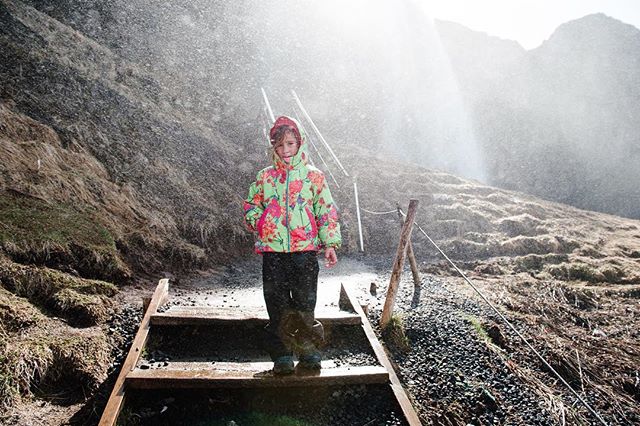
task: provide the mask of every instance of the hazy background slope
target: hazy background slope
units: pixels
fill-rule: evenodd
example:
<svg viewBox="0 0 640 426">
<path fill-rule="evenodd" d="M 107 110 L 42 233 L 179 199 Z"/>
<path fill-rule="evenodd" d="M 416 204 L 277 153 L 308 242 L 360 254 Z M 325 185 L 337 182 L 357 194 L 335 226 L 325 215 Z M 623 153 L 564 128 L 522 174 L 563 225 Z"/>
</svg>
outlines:
<svg viewBox="0 0 640 426">
<path fill-rule="evenodd" d="M 474 178 L 484 182 L 583 207 L 631 217 L 640 217 L 640 196 L 637 186 L 640 155 L 638 151 L 640 30 L 599 13 L 564 24 L 540 47 L 526 52 L 517 43 L 474 32 L 456 24 L 430 20 L 415 2 L 384 4 L 321 5 L 311 2 L 174 2 L 162 5 L 144 0 L 104 3 L 71 1 L 28 2 L 146 69 L 160 71 L 157 79 L 175 90 L 175 102 L 194 115 L 212 122 L 251 117 L 261 109 L 259 86 L 268 88 L 276 112 L 291 113 L 293 109 L 289 90 L 294 87 L 332 141 L 385 150 L 400 159 Z"/>
<path fill-rule="evenodd" d="M 638 140 L 640 117 L 639 99 L 640 29 L 601 14 L 595 14 L 561 25 L 549 39 L 538 48 L 525 52 L 516 50 L 507 42 L 473 32 L 455 24 L 440 23 L 438 27 L 464 92 L 474 111 L 472 115 L 489 167 L 489 182 L 498 186 L 516 189 L 573 205 L 637 218 L 640 213 L 640 147 Z M 468 54 L 475 51 L 483 52 L 481 57 Z M 499 45 L 499 49 L 487 49 Z"/>
</svg>

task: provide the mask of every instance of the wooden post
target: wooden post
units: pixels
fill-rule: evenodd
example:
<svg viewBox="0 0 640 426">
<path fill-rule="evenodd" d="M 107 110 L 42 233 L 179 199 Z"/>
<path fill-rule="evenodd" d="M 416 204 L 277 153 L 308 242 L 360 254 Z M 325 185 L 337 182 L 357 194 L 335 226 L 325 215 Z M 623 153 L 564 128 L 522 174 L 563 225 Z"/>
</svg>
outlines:
<svg viewBox="0 0 640 426">
<path fill-rule="evenodd" d="M 407 255 L 409 260 L 413 278 L 414 282 L 414 289 L 418 290 L 421 286 L 421 281 L 412 245 L 411 238 L 408 242 Z M 398 214 L 400 221 L 401 225 L 404 225 L 405 220 L 402 214 L 401 215 L 399 204 L 398 207 Z"/>
<path fill-rule="evenodd" d="M 418 202 L 416 199 L 411 199 L 409 205 L 406 221 L 403 224 L 399 243 L 393 267 L 393 269 L 380 322 L 381 329 L 384 329 L 391 318 L 403 266 L 404 260 L 416 213 Z"/>
</svg>

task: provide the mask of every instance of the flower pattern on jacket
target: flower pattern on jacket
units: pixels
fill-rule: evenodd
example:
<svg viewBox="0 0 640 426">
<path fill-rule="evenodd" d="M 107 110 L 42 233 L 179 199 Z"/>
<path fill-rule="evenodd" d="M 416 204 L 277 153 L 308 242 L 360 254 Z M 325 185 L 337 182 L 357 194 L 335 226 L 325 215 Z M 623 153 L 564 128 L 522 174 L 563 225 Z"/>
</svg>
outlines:
<svg viewBox="0 0 640 426">
<path fill-rule="evenodd" d="M 258 236 L 255 248 L 257 252 L 292 252 L 316 250 L 326 247 L 338 248 L 341 244 L 341 236 L 337 209 L 326 182 L 324 174 L 316 168 L 306 163 L 308 159 L 306 137 L 295 120 L 287 117 L 279 117 L 276 123 L 283 121 L 296 127 L 301 137 L 301 144 L 297 153 L 288 164 L 277 157 L 273 165 L 258 172 L 255 180 L 250 187 L 248 196 L 244 203 L 244 220 L 249 229 L 257 232 Z"/>
</svg>

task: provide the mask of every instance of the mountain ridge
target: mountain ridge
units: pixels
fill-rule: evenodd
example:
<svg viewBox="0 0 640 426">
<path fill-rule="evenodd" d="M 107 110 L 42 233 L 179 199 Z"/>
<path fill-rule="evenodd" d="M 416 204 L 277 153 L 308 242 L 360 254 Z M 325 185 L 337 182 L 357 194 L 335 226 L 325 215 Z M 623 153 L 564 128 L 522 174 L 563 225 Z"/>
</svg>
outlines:
<svg viewBox="0 0 640 426">
<path fill-rule="evenodd" d="M 640 78 L 640 30 L 604 15 L 591 15 L 561 26 L 552 37 L 536 49 L 530 50 L 503 69 L 493 66 L 490 60 L 474 66 L 450 49 L 454 71 L 464 90 L 463 96 L 470 107 L 475 129 L 489 164 L 489 183 L 501 187 L 518 190 L 581 207 L 633 217 L 640 217 L 640 192 L 633 183 L 639 179 L 640 155 L 633 135 L 639 131 L 640 111 L 635 100 L 640 97 L 637 82 Z M 585 31 L 601 43 L 600 47 L 590 45 L 581 34 Z"/>
</svg>

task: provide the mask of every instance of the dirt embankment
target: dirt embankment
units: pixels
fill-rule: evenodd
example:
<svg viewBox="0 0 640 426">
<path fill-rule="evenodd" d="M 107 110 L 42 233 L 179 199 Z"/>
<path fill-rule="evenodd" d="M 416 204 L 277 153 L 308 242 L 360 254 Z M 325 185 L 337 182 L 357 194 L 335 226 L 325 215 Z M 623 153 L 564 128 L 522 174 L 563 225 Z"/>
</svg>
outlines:
<svg viewBox="0 0 640 426">
<path fill-rule="evenodd" d="M 134 269 L 146 271 L 190 269 L 204 267 L 228 258 L 251 244 L 238 219 L 241 199 L 234 183 L 250 178 L 251 173 L 243 165 L 244 147 L 236 148 L 228 139 L 247 140 L 251 133 L 238 123 L 207 122 L 204 117 L 186 111 L 170 85 L 161 85 L 153 74 L 115 55 L 107 48 L 40 12 L 18 1 L 4 0 L 2 4 L 0 95 L 9 110 L 17 115 L 36 137 L 23 139 L 7 128 L 7 169 L 13 178 L 2 187 L 58 202 L 69 202 L 79 209 L 95 209 L 102 224 L 113 237 L 124 261 Z M 224 136 L 217 128 L 224 128 L 228 134 Z M 8 116 L 7 123 L 13 122 L 17 118 Z"/>
<path fill-rule="evenodd" d="M 106 322 L 119 308 L 118 288 L 141 278 L 141 274 L 158 274 L 203 268 L 230 258 L 251 245 L 237 217 L 240 203 L 229 182 L 247 173 L 227 174 L 232 165 L 242 165 L 220 134 L 200 117 L 188 116 L 173 99 L 171 91 L 135 65 L 127 63 L 102 46 L 19 1 L 1 1 L 0 6 L 0 192 L 0 353 L 0 416 L 10 423 L 33 411 L 42 412 L 73 411 L 104 382 L 113 353 L 123 340 L 110 333 Z"/>
</svg>

